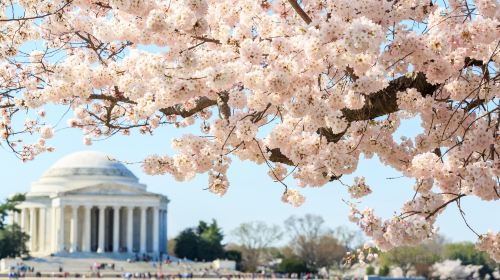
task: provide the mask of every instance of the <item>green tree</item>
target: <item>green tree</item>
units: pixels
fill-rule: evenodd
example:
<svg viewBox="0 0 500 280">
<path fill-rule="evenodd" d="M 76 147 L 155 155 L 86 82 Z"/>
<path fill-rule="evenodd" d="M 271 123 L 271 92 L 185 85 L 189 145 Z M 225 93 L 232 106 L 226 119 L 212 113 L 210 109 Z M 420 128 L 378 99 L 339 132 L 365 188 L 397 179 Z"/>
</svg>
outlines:
<svg viewBox="0 0 500 280">
<path fill-rule="evenodd" d="M 19 193 L 18 193 L 9 198 L 6 199 L 5 203 L 1 204 L 0 205 L 0 230 L 5 228 L 5 219 L 9 213 L 10 212 L 14 211 L 15 212 L 20 212 L 16 207 L 18 204 L 25 200 L 25 194 Z"/>
<path fill-rule="evenodd" d="M 370 265 L 371 266 L 366 267 L 366 269 L 365 274 L 368 275 L 375 275 L 375 269 L 374 267 Z"/>
<path fill-rule="evenodd" d="M 214 219 L 211 224 L 201 221 L 198 226 L 197 233 L 199 237 L 199 241 L 198 248 L 199 259 L 209 261 L 224 257 L 225 254 L 223 244 L 222 246 L 222 241 L 224 237 L 221 229 Z"/>
<path fill-rule="evenodd" d="M 29 239 L 29 237 L 26 233 L 22 232 L 20 227 L 16 224 L 10 225 L 5 225 L 5 219 L 10 212 L 20 212 L 16 207 L 19 203 L 25 200 L 25 194 L 17 194 L 7 199 L 4 204 L 0 204 L 0 259 L 7 257 L 16 257 L 28 254 L 29 252 L 26 247 L 26 244 Z"/>
<path fill-rule="evenodd" d="M 224 248 L 222 244 L 223 234 L 221 229 L 214 219 L 210 225 L 201 220 L 196 228 L 188 228 L 182 231 L 175 239 L 175 243 L 174 252 L 177 257 L 201 261 L 211 261 L 219 258 L 223 258 L 225 254 Z"/>
<path fill-rule="evenodd" d="M 185 258 L 193 260 L 198 260 L 199 256 L 198 252 L 199 242 L 199 238 L 193 228 L 187 228 L 180 233 L 175 239 L 175 247 L 174 251 L 175 255 L 179 258 Z"/>
<path fill-rule="evenodd" d="M 225 259 L 235 261 L 236 263 L 236 269 L 240 271 L 242 270 L 242 252 L 238 250 L 234 249 L 230 249 L 225 251 Z"/>
<path fill-rule="evenodd" d="M 384 265 L 380 267 L 378 273 L 379 276 L 388 276 L 390 272 L 390 270 L 389 266 L 385 265 Z"/>
<path fill-rule="evenodd" d="M 280 264 L 279 264 L 277 269 L 276 272 L 283 273 L 296 273 L 311 272 L 315 272 L 308 269 L 308 268 L 305 262 L 300 259 L 297 257 L 290 257 L 288 258 L 284 258 Z"/>
<path fill-rule="evenodd" d="M 22 229 L 16 224 L 6 226 L 2 229 L 0 229 L 0 259 L 8 257 L 14 258 L 15 257 L 19 257 L 23 255 L 27 255 L 29 252 L 26 246 L 30 236 L 20 230 Z"/>
<path fill-rule="evenodd" d="M 236 263 L 240 263 L 242 260 L 242 253 L 240 251 L 236 250 L 227 250 L 225 253 L 225 257 L 226 259 L 235 261 Z"/>
</svg>

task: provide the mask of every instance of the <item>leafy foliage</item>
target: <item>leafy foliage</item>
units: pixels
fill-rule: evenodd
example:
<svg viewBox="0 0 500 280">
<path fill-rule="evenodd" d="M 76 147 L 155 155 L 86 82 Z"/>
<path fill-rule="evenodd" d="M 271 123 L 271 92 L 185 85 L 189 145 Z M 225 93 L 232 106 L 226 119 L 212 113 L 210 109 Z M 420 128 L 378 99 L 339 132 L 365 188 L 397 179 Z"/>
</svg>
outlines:
<svg viewBox="0 0 500 280">
<path fill-rule="evenodd" d="M 202 261 L 211 261 L 219 258 L 223 258 L 225 255 L 224 249 L 222 244 L 223 236 L 222 231 L 214 219 L 210 225 L 203 221 L 200 221 L 198 227 L 194 228 L 188 228 L 182 231 L 175 239 L 175 245 L 174 252 L 177 257 L 181 258 L 185 258 Z"/>
<path fill-rule="evenodd" d="M 12 225 L 9 225 L 4 228 L 0 230 L 0 259 L 8 257 L 19 257 L 28 254 L 29 252 L 26 245 L 30 237 L 26 233 L 22 232 L 20 227 L 16 224 Z"/>
<path fill-rule="evenodd" d="M 189 228 L 182 231 L 175 239 L 175 247 L 174 252 L 177 257 L 182 258 L 186 258 L 196 260 L 199 258 L 198 246 L 199 248 L 199 238 L 196 233 L 194 229 Z"/>
<path fill-rule="evenodd" d="M 366 267 L 366 275 L 374 275 L 375 273 L 375 268 L 372 266 L 370 265 Z"/>
<path fill-rule="evenodd" d="M 199 259 L 208 261 L 213 260 L 219 258 L 223 258 L 225 254 L 223 246 L 222 241 L 224 237 L 221 229 L 217 224 L 217 223 L 214 219 L 210 225 L 203 221 L 200 221 L 197 230 L 197 234 L 199 238 L 199 245 L 198 249 L 199 255 Z"/>
<path fill-rule="evenodd" d="M 390 270 L 389 266 L 385 265 L 383 265 L 379 268 L 378 275 L 381 276 L 388 276 L 390 272 Z"/>
<path fill-rule="evenodd" d="M 282 273 L 294 273 L 313 272 L 307 266 L 305 262 L 300 259 L 296 257 L 291 257 L 289 258 L 284 258 L 280 264 L 279 263 L 277 270 L 275 271 Z"/>
<path fill-rule="evenodd" d="M 18 193 L 9 198 L 7 198 L 5 203 L 1 204 L 0 205 L 0 230 L 4 229 L 5 225 L 5 219 L 9 213 L 10 212 L 12 211 L 19 212 L 19 210 L 15 208 L 17 204 L 25 200 L 25 194 L 19 193 Z"/>
<path fill-rule="evenodd" d="M 17 194 L 7 199 L 6 198 L 6 202 L 0 205 L 0 259 L 7 257 L 16 257 L 28 254 L 26 244 L 29 239 L 29 235 L 21 231 L 21 228 L 17 224 L 9 225 L 5 226 L 5 218 L 11 211 L 20 212 L 16 207 L 19 203 L 25 200 L 25 194 Z"/>
<path fill-rule="evenodd" d="M 237 250 L 229 249 L 231 250 L 226 250 L 225 255 L 225 259 L 230 260 L 232 260 L 236 262 L 236 269 L 241 271 L 243 269 L 242 264 L 242 252 L 238 250 Z"/>
<path fill-rule="evenodd" d="M 225 258 L 229 260 L 232 260 L 238 263 L 240 263 L 242 260 L 242 253 L 240 251 L 236 250 L 227 250 L 225 253 Z"/>
</svg>

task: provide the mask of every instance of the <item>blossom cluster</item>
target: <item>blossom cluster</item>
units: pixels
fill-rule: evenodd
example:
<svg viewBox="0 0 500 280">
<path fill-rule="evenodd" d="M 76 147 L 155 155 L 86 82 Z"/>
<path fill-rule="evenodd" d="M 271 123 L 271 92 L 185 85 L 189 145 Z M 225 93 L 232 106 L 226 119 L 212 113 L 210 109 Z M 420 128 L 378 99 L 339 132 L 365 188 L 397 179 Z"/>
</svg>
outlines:
<svg viewBox="0 0 500 280">
<path fill-rule="evenodd" d="M 304 203 L 305 199 L 306 198 L 297 191 L 292 189 L 289 189 L 285 191 L 285 192 L 282 196 L 282 201 L 286 203 L 288 203 L 295 207 L 301 206 Z"/>
<path fill-rule="evenodd" d="M 373 239 L 373 241 L 381 250 L 386 251 L 399 246 L 410 245 L 408 246 L 416 245 L 434 236 L 436 230 L 433 224 L 434 220 L 430 220 L 418 215 L 412 215 L 406 218 L 399 217 L 395 217 L 387 220 L 383 220 L 379 217 L 375 216 L 373 209 L 369 208 L 362 211 L 357 210 L 354 206 L 351 206 L 350 220 L 358 224 L 365 234 Z"/>
<path fill-rule="evenodd" d="M 500 233 L 498 233 L 488 232 L 480 237 L 478 243 L 477 241 L 476 247 L 480 250 L 485 251 L 489 254 L 491 258 L 497 262 L 500 262 Z"/>
<path fill-rule="evenodd" d="M 365 183 L 365 178 L 363 177 L 357 177 L 353 180 L 355 180 L 355 184 L 349 187 L 348 190 L 352 198 L 360 198 L 365 196 L 371 193 L 372 191 L 369 186 Z"/>
</svg>

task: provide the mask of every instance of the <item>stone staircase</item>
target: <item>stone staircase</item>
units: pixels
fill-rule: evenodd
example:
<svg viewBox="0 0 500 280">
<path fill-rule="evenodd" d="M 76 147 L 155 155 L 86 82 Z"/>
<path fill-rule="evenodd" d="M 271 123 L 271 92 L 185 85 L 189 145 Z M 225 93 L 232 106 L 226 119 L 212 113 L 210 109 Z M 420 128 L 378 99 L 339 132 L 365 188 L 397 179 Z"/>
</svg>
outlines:
<svg viewBox="0 0 500 280">
<path fill-rule="evenodd" d="M 27 260 L 15 259 L 2 259 L 0 262 L 0 273 L 7 273 L 11 267 L 15 267 L 21 264 L 34 268 L 36 272 L 42 272 L 43 274 L 52 273 L 59 273 L 60 267 L 65 272 L 85 274 L 96 272 L 94 268 L 95 263 L 102 264 L 114 264 L 114 270 L 109 267 L 99 270 L 103 274 L 122 274 L 126 272 L 133 273 L 156 273 L 161 272 L 165 274 L 175 274 L 192 272 L 196 274 L 205 271 L 209 271 L 212 266 L 212 262 L 204 263 L 181 260 L 171 257 L 172 263 L 160 265 L 159 267 L 157 262 L 128 262 L 127 259 L 134 259 L 134 255 L 108 253 L 104 254 L 80 253 L 76 254 L 72 254 L 33 258 Z"/>
</svg>

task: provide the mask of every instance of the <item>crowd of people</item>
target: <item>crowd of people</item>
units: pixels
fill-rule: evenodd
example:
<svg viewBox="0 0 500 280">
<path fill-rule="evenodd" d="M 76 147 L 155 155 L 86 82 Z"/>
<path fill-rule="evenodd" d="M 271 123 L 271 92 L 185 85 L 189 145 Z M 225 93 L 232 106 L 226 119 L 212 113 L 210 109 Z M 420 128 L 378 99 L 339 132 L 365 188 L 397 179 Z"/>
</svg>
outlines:
<svg viewBox="0 0 500 280">
<path fill-rule="evenodd" d="M 35 267 L 29 266 L 22 262 L 17 263 L 11 266 L 8 275 L 10 279 L 29 277 L 72 278 L 100 278 L 104 277 L 109 278 L 117 278 L 121 277 L 127 279 L 148 279 L 152 278 L 159 279 L 179 279 L 202 278 L 217 278 L 221 277 L 230 278 L 234 278 L 238 276 L 237 274 L 231 275 L 224 274 L 217 270 L 206 267 L 193 267 L 190 263 L 179 260 L 174 261 L 168 257 L 160 259 L 151 257 L 145 254 L 141 255 L 136 254 L 133 258 L 126 259 L 128 264 L 139 262 L 144 262 L 150 264 L 150 272 L 133 272 L 127 271 L 127 265 L 117 265 L 113 263 L 96 262 L 89 266 L 88 271 L 78 273 L 68 271 L 60 264 L 56 272 L 47 272 L 43 273 L 35 270 Z M 168 269 L 172 273 L 165 273 L 161 266 L 172 265 L 172 269 Z"/>
<path fill-rule="evenodd" d="M 318 279 L 318 276 L 310 273 L 304 274 L 277 274 L 247 273 L 243 273 L 221 274 L 217 273 L 209 274 L 196 274 L 189 272 L 174 274 L 166 274 L 161 272 L 157 273 L 145 272 L 142 273 L 138 272 L 134 273 L 128 272 L 111 274 L 98 271 L 99 272 L 85 273 L 70 273 L 68 272 L 43 274 L 38 272 L 33 275 L 27 274 L 17 274 L 16 272 L 12 272 L 8 275 L 10 279 L 15 279 L 27 277 L 34 277 L 67 278 L 112 278 L 135 279 L 168 279 L 172 280 L 179 279 L 191 279 L 195 278 L 218 279 L 225 279 L 229 280 L 234 279 L 314 279 Z"/>
<path fill-rule="evenodd" d="M 235 271 L 225 271 L 206 266 L 197 266 L 193 263 L 177 259 L 174 261 L 168 257 L 163 259 L 153 258 L 145 255 L 135 255 L 133 258 L 127 259 L 127 264 L 138 262 L 145 262 L 150 264 L 150 271 L 144 272 L 135 272 L 127 271 L 127 265 L 118 265 L 115 263 L 96 262 L 89 266 L 89 271 L 82 273 L 68 272 L 61 264 L 58 268 L 57 272 L 43 273 L 35 270 L 35 267 L 29 266 L 22 262 L 17 263 L 11 267 L 8 277 L 14 279 L 28 277 L 73 278 L 113 278 L 136 279 L 181 279 L 204 278 L 244 279 L 266 279 L 271 278 L 312 279 L 317 277 L 317 275 L 307 274 L 249 273 L 242 273 Z M 170 264 L 171 268 L 166 270 L 171 272 L 166 273 L 162 266 Z"/>
<path fill-rule="evenodd" d="M 10 267 L 10 272 L 8 273 L 8 277 L 11 278 L 25 277 L 28 274 L 37 276 L 41 274 L 37 270 L 36 272 L 34 267 L 26 265 L 26 264 L 22 262 L 19 262 L 14 265 Z"/>
</svg>

